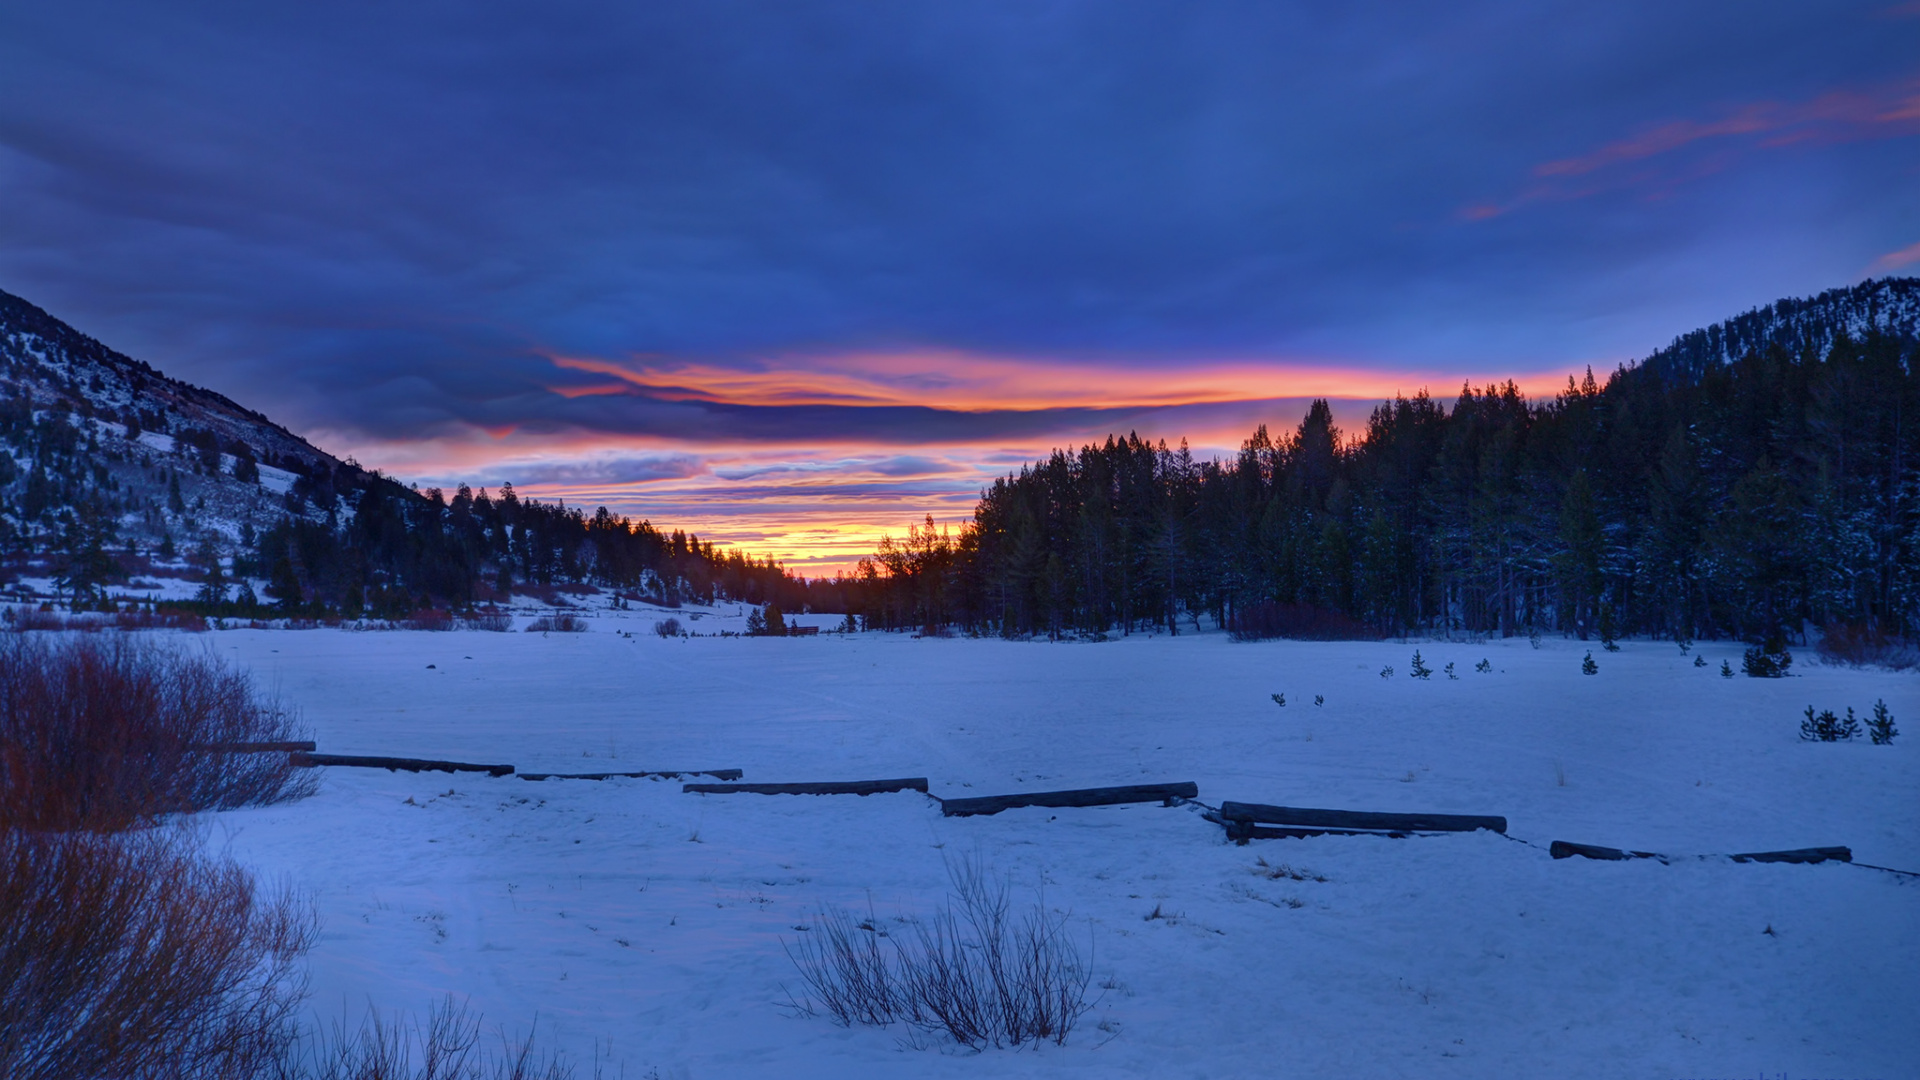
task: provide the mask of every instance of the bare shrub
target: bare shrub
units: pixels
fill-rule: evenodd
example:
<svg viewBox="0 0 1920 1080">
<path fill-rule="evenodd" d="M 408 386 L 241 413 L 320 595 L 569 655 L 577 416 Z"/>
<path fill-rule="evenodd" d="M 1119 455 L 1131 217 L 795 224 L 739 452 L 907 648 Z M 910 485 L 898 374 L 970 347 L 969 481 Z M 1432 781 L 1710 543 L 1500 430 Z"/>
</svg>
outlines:
<svg viewBox="0 0 1920 1080">
<path fill-rule="evenodd" d="M 527 627 L 527 632 L 585 632 L 588 628 L 587 621 L 578 616 L 566 613 L 556 613 L 535 618 Z"/>
<path fill-rule="evenodd" d="M 663 638 L 669 638 L 681 635 L 682 629 L 679 619 L 671 617 L 654 623 L 654 633 Z"/>
<path fill-rule="evenodd" d="M 119 830 L 160 814 L 273 803 L 302 797 L 314 790 L 312 775 L 294 770 L 287 754 L 221 753 L 221 744 L 294 741 L 303 737 L 288 709 L 256 696 L 248 674 L 228 668 L 212 655 L 194 656 L 141 638 L 84 637 L 50 641 L 36 636 L 0 635 L 0 828 Z"/>
<path fill-rule="evenodd" d="M 494 632 L 509 632 L 512 627 L 512 616 L 504 612 L 477 612 L 462 618 L 462 625 L 471 630 Z"/>
<path fill-rule="evenodd" d="M 63 1080 L 74 1077 L 231 1078 L 273 1075 L 294 1043 L 294 1013 L 305 992 L 295 964 L 314 933 L 313 913 L 287 889 L 263 898 L 240 866 L 196 857 L 192 836 L 166 829 L 114 836 L 86 833 L 50 834 L 0 828 L 0 1019 L 0 1074 L 14 1080 Z"/>
<path fill-rule="evenodd" d="M 116 612 L 111 619 L 111 624 L 115 629 L 130 630 L 174 629 L 192 632 L 205 632 L 208 628 L 206 618 L 196 613 L 164 609 L 150 611 L 136 610 Z"/>
<path fill-rule="evenodd" d="M 1049 911 L 1041 895 L 1024 914 L 1014 917 L 1009 883 L 971 859 L 947 864 L 952 888 L 948 900 L 931 918 L 914 924 L 910 939 L 887 933 L 871 917 L 859 919 L 843 909 L 823 909 L 814 934 L 787 948 L 811 995 L 800 1007 L 811 1010 L 817 1003 L 843 1024 L 886 1025 L 898 1020 L 929 1031 L 944 1032 L 959 1043 L 974 1047 L 1048 1041 L 1063 1045 L 1076 1020 L 1092 1007 L 1087 998 L 1091 970 L 1067 932 L 1067 915 Z"/>
<path fill-rule="evenodd" d="M 1920 666 L 1920 644 L 1887 633 L 1879 627 L 1869 623 L 1834 623 L 1824 627 L 1815 651 L 1826 662 L 1855 667 L 1879 666 L 1895 670 L 1905 670 Z"/>
<path fill-rule="evenodd" d="M 453 630 L 455 626 L 455 619 L 447 610 L 418 610 L 406 618 L 396 622 L 399 628 L 409 630 L 434 631 L 444 632 Z"/>
<path fill-rule="evenodd" d="M 287 1075 L 298 1080 L 566 1080 L 574 1075 L 574 1069 L 556 1055 L 536 1055 L 531 1037 L 517 1042 L 503 1037 L 498 1054 L 480 1046 L 481 1018 L 449 997 L 431 1011 L 426 1022 L 398 1016 L 383 1018 L 371 1009 L 359 1029 L 349 1033 L 342 1024 L 314 1042 Z"/>
</svg>

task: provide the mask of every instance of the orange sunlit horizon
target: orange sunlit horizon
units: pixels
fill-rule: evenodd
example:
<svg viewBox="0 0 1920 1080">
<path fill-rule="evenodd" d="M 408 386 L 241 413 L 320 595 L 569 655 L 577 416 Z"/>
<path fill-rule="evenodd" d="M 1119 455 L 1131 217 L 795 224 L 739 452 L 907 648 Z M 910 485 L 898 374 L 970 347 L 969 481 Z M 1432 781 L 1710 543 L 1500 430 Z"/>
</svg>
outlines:
<svg viewBox="0 0 1920 1080">
<path fill-rule="evenodd" d="M 1482 387 L 1513 381 L 1529 398 L 1557 393 L 1584 368 L 1485 375 L 1331 364 L 1236 360 L 1186 363 L 1172 370 L 922 350 L 765 360 L 737 365 L 641 358 L 618 360 L 547 355 L 558 377 L 548 392 L 565 399 L 600 398 L 616 409 L 628 395 L 643 403 L 694 401 L 744 410 L 828 409 L 845 420 L 789 436 L 744 440 L 570 428 L 542 432 L 515 425 L 462 427 L 427 440 L 383 441 L 345 430 L 315 433 L 323 444 L 422 486 L 514 487 L 525 496 L 609 510 L 764 558 L 769 556 L 810 577 L 851 570 L 886 536 L 899 536 L 928 517 L 953 528 L 969 520 L 981 489 L 1049 453 L 1133 432 L 1152 441 L 1187 442 L 1197 458 L 1231 454 L 1262 423 L 1278 438 L 1295 429 L 1312 398 L 1329 399 L 1340 427 L 1355 437 L 1379 402 L 1424 391 L 1448 401 L 1464 383 Z M 876 411 L 906 408 L 955 421 L 920 437 L 913 423 L 877 436 L 863 418 Z"/>
</svg>

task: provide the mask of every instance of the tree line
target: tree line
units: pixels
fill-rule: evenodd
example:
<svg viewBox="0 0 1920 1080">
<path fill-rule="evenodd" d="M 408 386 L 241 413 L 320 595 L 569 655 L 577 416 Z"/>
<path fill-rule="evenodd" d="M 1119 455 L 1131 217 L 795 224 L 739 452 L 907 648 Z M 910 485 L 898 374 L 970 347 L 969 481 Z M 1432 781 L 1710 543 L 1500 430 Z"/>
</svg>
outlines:
<svg viewBox="0 0 1920 1080">
<path fill-rule="evenodd" d="M 1054 453 L 985 489 L 971 521 L 954 531 L 925 522 L 862 562 L 848 600 L 874 628 L 1053 636 L 1181 630 L 1205 617 L 1244 636 L 1366 636 L 1415 632 L 1767 638 L 1826 623 L 1866 624 L 1883 633 L 1912 634 L 1920 625 L 1920 391 L 1912 336 L 1870 332 L 1856 339 L 1839 330 L 1761 342 L 1733 361 L 1702 363 L 1697 335 L 1598 384 L 1591 373 L 1548 398 L 1530 400 L 1512 383 L 1463 388 L 1450 405 L 1423 393 L 1380 404 L 1359 433 L 1340 432 L 1326 401 L 1315 401 L 1297 427 L 1276 437 L 1261 425 L 1230 459 L 1199 460 L 1187 449 L 1129 435 Z"/>
</svg>

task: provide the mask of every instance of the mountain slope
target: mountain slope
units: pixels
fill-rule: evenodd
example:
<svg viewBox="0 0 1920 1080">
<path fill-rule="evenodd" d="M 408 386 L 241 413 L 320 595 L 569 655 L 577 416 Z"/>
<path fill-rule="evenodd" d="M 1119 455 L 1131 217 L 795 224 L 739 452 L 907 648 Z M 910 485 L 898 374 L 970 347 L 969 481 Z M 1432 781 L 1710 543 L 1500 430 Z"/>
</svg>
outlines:
<svg viewBox="0 0 1920 1080">
<path fill-rule="evenodd" d="M 1875 333 L 1901 340 L 1909 350 L 1920 340 L 1920 278 L 1887 277 L 1846 288 L 1828 290 L 1808 299 L 1782 299 L 1711 326 L 1683 334 L 1638 365 L 1668 381 L 1696 382 L 1709 370 L 1777 345 L 1795 358 L 1824 358 L 1842 333 L 1858 342 Z"/>
</svg>

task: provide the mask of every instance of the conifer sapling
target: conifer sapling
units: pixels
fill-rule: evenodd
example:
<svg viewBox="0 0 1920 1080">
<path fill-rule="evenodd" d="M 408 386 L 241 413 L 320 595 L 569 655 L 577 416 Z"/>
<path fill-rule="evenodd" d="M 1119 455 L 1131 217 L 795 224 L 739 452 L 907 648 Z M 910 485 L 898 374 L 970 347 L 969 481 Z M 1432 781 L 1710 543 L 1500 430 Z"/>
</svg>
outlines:
<svg viewBox="0 0 1920 1080">
<path fill-rule="evenodd" d="M 1885 745 L 1890 743 L 1898 733 L 1891 713 L 1883 699 L 1875 701 L 1872 717 L 1867 721 L 1867 731 L 1873 745 Z"/>
<path fill-rule="evenodd" d="M 1590 675 L 1597 674 L 1598 666 L 1589 650 L 1584 657 L 1581 668 L 1583 674 Z"/>
<path fill-rule="evenodd" d="M 1475 671 L 1482 673 L 1490 673 L 1492 670 L 1492 665 L 1488 659 L 1484 658 L 1475 665 Z"/>
<path fill-rule="evenodd" d="M 1272 700 L 1280 707 L 1285 707 L 1286 701 L 1284 693 L 1275 693 L 1271 695 Z"/>
<path fill-rule="evenodd" d="M 1420 651 L 1416 650 L 1412 658 L 1410 669 L 1410 676 L 1424 680 L 1430 677 L 1433 670 L 1424 663 Z"/>
<path fill-rule="evenodd" d="M 1693 666 L 1699 668 L 1708 666 L 1706 661 L 1703 655 L 1695 654 Z"/>
<path fill-rule="evenodd" d="M 1723 678 L 1730 679 L 1734 677 L 1734 673 L 1730 665 L 1729 661 L 1723 659 L 1720 673 Z"/>
</svg>

